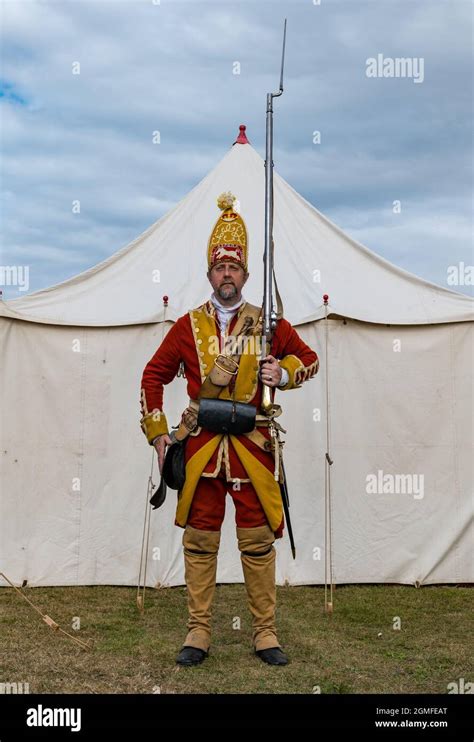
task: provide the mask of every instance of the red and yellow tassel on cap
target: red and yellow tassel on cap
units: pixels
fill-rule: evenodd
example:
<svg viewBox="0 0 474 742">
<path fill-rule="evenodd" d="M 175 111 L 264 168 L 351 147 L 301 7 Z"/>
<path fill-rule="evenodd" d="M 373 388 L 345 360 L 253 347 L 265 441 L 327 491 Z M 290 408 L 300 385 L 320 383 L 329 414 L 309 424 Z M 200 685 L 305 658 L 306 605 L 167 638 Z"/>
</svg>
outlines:
<svg viewBox="0 0 474 742">
<path fill-rule="evenodd" d="M 218 197 L 217 204 L 222 212 L 214 227 L 209 240 L 207 253 L 209 270 L 217 263 L 225 261 L 234 261 L 243 267 L 247 271 L 248 244 L 247 231 L 245 222 L 235 208 L 236 197 L 230 192 L 225 192 Z"/>
</svg>

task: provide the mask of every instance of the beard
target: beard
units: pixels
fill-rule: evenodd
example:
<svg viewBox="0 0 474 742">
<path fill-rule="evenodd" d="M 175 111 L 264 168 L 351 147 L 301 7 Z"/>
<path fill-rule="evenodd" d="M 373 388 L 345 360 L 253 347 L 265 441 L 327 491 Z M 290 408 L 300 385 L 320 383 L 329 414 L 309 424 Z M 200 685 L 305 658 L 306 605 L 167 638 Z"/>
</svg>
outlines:
<svg viewBox="0 0 474 742">
<path fill-rule="evenodd" d="M 217 290 L 218 296 L 222 299 L 227 300 L 237 296 L 238 292 L 235 285 L 226 284 L 220 286 Z"/>
</svg>

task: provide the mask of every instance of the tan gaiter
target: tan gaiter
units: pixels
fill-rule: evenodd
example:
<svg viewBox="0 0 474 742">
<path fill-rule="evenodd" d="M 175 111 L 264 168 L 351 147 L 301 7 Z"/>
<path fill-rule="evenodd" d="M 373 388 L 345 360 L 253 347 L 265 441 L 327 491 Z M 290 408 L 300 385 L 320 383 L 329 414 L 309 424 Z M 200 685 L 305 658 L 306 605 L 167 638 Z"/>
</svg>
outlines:
<svg viewBox="0 0 474 742">
<path fill-rule="evenodd" d="M 194 528 L 188 525 L 185 529 L 183 540 L 185 567 L 185 578 L 187 587 L 189 619 L 187 624 L 188 632 L 183 646 L 192 646 L 208 652 L 211 636 L 211 607 L 216 584 L 217 560 L 221 531 L 205 531 Z"/>
<path fill-rule="evenodd" d="M 237 535 L 249 605 L 253 618 L 253 641 L 256 651 L 280 646 L 276 634 L 275 618 L 276 600 L 275 571 L 276 554 L 273 545 L 275 538 L 273 532 L 268 525 L 252 528 L 243 528 L 237 527 Z"/>
</svg>

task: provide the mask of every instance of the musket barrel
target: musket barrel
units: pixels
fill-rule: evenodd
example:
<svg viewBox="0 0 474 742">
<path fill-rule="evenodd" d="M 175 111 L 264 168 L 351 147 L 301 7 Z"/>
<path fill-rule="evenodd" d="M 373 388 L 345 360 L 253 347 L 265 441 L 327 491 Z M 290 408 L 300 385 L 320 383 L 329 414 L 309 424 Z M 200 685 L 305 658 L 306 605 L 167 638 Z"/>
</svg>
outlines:
<svg viewBox="0 0 474 742">
<path fill-rule="evenodd" d="M 285 18 L 283 39 L 280 84 L 278 93 L 267 93 L 266 122 L 266 149 L 265 172 L 265 221 L 264 244 L 264 302 L 263 335 L 262 339 L 263 345 L 262 352 L 266 352 L 266 343 L 271 339 L 274 329 L 273 315 L 273 208 L 273 98 L 281 95 L 283 91 L 283 80 L 287 22 Z"/>
<path fill-rule="evenodd" d="M 266 149 L 265 172 L 265 224 L 264 247 L 264 319 L 263 332 L 265 341 L 271 337 L 272 330 L 271 326 L 272 296 L 272 255 L 271 244 L 273 229 L 273 121 L 272 94 L 268 93 L 267 98 L 266 127 Z M 264 346 L 263 351 L 266 355 L 266 349 Z"/>
<path fill-rule="evenodd" d="M 268 93 L 266 111 L 266 148 L 265 171 L 265 213 L 264 236 L 264 286 L 263 309 L 262 342 L 261 357 L 265 356 L 270 352 L 272 336 L 276 326 L 276 314 L 273 307 L 273 98 L 281 95 L 283 91 L 283 78 L 286 32 L 286 20 L 285 18 L 280 83 L 279 93 Z M 271 396 L 269 387 L 264 384 L 261 405 L 264 411 L 268 411 L 271 407 Z"/>
</svg>

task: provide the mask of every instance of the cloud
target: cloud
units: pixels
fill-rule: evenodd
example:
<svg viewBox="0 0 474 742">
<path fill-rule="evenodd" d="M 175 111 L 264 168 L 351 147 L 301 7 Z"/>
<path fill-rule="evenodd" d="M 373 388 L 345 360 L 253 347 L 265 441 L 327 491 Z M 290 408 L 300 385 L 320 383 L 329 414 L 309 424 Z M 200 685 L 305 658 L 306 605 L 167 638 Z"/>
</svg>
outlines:
<svg viewBox="0 0 474 742">
<path fill-rule="evenodd" d="M 278 87 L 282 18 L 289 17 L 284 97 L 275 101 L 275 162 L 277 170 L 300 193 L 355 238 L 393 262 L 425 278 L 443 283 L 450 259 L 465 260 L 472 250 L 470 204 L 472 173 L 470 90 L 472 86 L 471 20 L 469 4 L 462 2 L 323 2 L 218 2 L 84 1 L 22 0 L 3 3 L 3 47 L 4 93 L 0 100 L 3 129 L 2 264 L 15 264 L 27 259 L 31 265 L 30 291 L 46 287 L 82 271 L 117 251 L 170 209 L 215 166 L 233 142 L 240 122 L 247 123 L 249 139 L 260 153 L 264 154 L 265 93 Z M 366 59 L 377 54 L 425 58 L 425 81 L 418 85 L 407 79 L 371 79 L 366 76 Z M 395 216 L 391 207 L 396 199 L 401 200 L 401 213 Z M 313 144 L 313 131 L 321 131 L 321 144 Z M 72 203 L 80 200 L 81 214 L 73 214 Z M 17 296 L 15 287 L 6 287 L 6 298 Z M 155 131 L 160 131 L 161 144 L 152 144 Z M 240 75 L 233 74 L 233 63 L 240 62 Z"/>
</svg>

